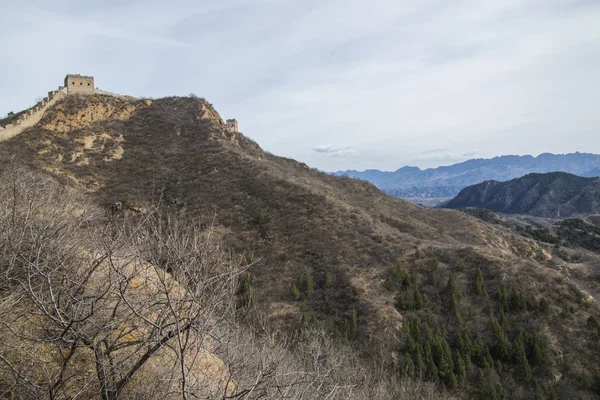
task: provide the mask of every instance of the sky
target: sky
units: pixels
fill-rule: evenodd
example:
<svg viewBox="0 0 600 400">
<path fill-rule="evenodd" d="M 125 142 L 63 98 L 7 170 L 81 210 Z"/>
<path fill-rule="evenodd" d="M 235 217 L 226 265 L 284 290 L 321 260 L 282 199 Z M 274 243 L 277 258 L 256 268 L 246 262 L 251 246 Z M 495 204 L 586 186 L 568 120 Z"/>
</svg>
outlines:
<svg viewBox="0 0 600 400">
<path fill-rule="evenodd" d="M 237 118 L 241 131 L 269 152 L 302 161 L 313 167 L 328 171 L 376 169 L 393 170 L 408 165 L 424 168 L 501 155 L 582 152 L 600 153 L 600 0 L 266 0 L 76 1 L 0 0 L 0 115 L 27 108 L 61 84 L 67 72 L 94 76 L 98 88 L 127 95 L 153 97 L 196 94 L 212 103 L 224 119 Z"/>
</svg>

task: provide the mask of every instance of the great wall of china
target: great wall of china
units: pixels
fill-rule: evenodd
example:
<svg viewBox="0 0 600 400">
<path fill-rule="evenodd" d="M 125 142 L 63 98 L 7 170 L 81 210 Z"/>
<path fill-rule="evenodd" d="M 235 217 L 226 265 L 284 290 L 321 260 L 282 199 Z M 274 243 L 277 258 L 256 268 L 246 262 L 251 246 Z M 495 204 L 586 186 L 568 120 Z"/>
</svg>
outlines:
<svg viewBox="0 0 600 400">
<path fill-rule="evenodd" d="M 59 100 L 63 98 L 67 95 L 67 88 L 60 87 L 58 90 L 48 92 L 48 96 L 39 102 L 33 107 L 24 112 L 15 120 L 3 127 L 0 124 L 0 141 L 4 141 L 17 135 L 26 129 L 33 126 L 39 122 L 47 109 L 53 105 Z"/>
<path fill-rule="evenodd" d="M 48 96 L 44 98 L 34 106 L 18 115 L 11 123 L 4 126 L 0 125 L 0 142 L 12 138 L 25 130 L 37 124 L 42 118 L 46 110 L 52 106 L 61 99 L 68 95 L 81 94 L 99 94 L 122 98 L 124 99 L 135 100 L 135 98 L 130 96 L 125 96 L 99 89 L 94 87 L 94 78 L 90 76 L 72 75 L 65 76 L 65 85 L 60 87 L 56 90 L 48 92 Z M 238 132 L 238 122 L 234 119 L 228 119 L 226 122 L 226 129 L 231 132 Z"/>
<path fill-rule="evenodd" d="M 48 92 L 48 96 L 44 98 L 34 106 L 21 114 L 9 124 L 4 126 L 0 125 L 0 142 L 9 139 L 17 135 L 26 129 L 35 125 L 41 120 L 46 110 L 52 106 L 58 101 L 68 95 L 81 94 L 98 94 L 105 95 L 127 99 L 136 99 L 130 96 L 124 96 L 104 90 L 98 89 L 94 87 L 94 78 L 90 76 L 85 76 L 74 74 L 70 74 L 65 77 L 64 86 L 61 86 L 56 90 Z"/>
</svg>

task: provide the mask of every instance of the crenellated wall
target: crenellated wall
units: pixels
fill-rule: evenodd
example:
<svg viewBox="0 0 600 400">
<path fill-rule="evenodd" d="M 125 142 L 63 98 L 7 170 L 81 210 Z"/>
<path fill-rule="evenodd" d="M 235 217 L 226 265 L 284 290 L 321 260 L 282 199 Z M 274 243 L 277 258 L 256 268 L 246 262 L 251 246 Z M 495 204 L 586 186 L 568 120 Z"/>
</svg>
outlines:
<svg viewBox="0 0 600 400">
<path fill-rule="evenodd" d="M 48 97 L 46 97 L 32 108 L 28 110 L 17 118 L 12 124 L 9 124 L 4 127 L 0 126 L 0 141 L 4 141 L 17 135 L 26 129 L 33 126 L 39 122 L 47 109 L 53 105 L 59 100 L 63 98 L 67 95 L 67 88 L 60 88 L 59 90 L 48 92 Z"/>
</svg>

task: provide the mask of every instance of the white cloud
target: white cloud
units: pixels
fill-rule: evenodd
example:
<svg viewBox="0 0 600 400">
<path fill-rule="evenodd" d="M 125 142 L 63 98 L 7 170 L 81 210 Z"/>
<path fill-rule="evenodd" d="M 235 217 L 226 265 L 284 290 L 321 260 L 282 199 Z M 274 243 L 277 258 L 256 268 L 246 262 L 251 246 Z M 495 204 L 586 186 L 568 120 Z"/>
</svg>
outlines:
<svg viewBox="0 0 600 400">
<path fill-rule="evenodd" d="M 158 0 L 89 2 L 32 0 L 26 3 L 11 2 L 0 15 L 0 63 L 4 69 L 0 79 L 0 114 L 28 106 L 37 97 L 59 85 L 65 73 L 94 74 L 99 87 L 134 95 L 161 96 L 194 92 L 212 102 L 224 117 L 237 117 L 243 132 L 273 153 L 298 159 L 325 170 L 378 168 L 392 170 L 411 162 L 425 168 L 465 157 L 477 147 L 477 156 L 577 151 L 600 152 L 599 128 L 600 78 L 600 3 L 593 1 L 552 0 L 476 1 L 447 2 L 440 0 L 421 0 L 414 2 L 346 0 L 208 0 L 200 2 L 175 0 L 167 4 Z M 313 143 L 344 143 L 319 152 Z M 444 150 L 425 157 L 432 148 Z"/>
<path fill-rule="evenodd" d="M 316 153 L 325 155 L 329 156 L 340 157 L 350 155 L 356 153 L 349 147 L 334 148 L 330 143 L 325 145 L 319 145 L 313 148 L 313 151 Z"/>
</svg>

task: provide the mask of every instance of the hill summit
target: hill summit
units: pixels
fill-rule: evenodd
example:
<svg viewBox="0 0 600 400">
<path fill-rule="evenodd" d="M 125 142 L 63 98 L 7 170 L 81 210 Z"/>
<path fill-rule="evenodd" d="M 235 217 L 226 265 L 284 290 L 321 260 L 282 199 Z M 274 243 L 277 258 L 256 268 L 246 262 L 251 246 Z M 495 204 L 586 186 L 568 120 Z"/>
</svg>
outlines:
<svg viewBox="0 0 600 400">
<path fill-rule="evenodd" d="M 443 206 L 451 208 L 462 208 L 473 207 L 486 208 L 496 212 L 501 212 L 515 214 L 528 214 L 541 217 L 564 218 L 600 213 L 600 178 L 586 178 L 562 172 L 554 172 L 545 174 L 531 174 L 506 182 L 488 181 L 465 188 L 453 199 Z"/>
<path fill-rule="evenodd" d="M 0 169 L 16 163 L 44 173 L 66 186 L 78 189 L 109 212 L 111 223 L 119 224 L 145 217 L 148 210 L 159 208 L 166 222 L 175 217 L 214 228 L 214 233 L 232 254 L 242 257 L 249 265 L 237 294 L 263 329 L 297 338 L 308 331 L 318 331 L 360 354 L 360 360 L 376 360 L 387 380 L 425 379 L 454 391 L 464 386 L 466 394 L 479 393 L 484 399 L 497 392 L 510 396 L 532 397 L 536 393 L 563 398 L 592 393 L 600 351 L 597 345 L 598 331 L 589 324 L 600 312 L 595 302 L 594 253 L 584 252 L 591 268 L 585 269 L 555 256 L 553 246 L 523 237 L 501 226 L 492 225 L 455 210 L 427 209 L 385 194 L 368 182 L 320 173 L 303 163 L 266 153 L 255 142 L 228 126 L 209 102 L 198 98 L 135 99 L 95 93 L 63 96 L 45 110 L 40 121 L 0 144 Z M 577 270 L 577 280 L 567 277 Z"/>
</svg>

